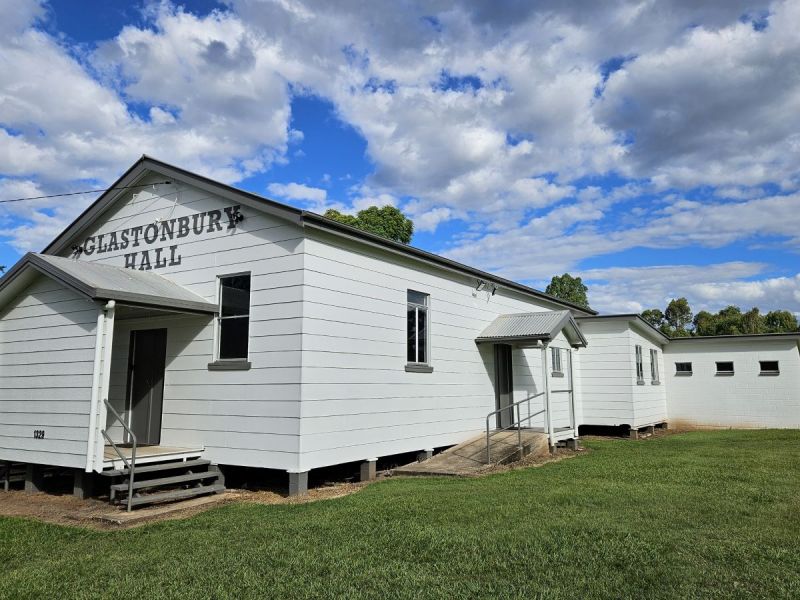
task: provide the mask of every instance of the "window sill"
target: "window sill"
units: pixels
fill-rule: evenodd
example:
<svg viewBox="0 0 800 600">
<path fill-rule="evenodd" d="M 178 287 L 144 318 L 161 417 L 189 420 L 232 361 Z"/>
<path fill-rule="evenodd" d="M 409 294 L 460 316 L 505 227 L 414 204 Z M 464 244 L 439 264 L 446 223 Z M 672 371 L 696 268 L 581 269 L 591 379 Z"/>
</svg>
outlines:
<svg viewBox="0 0 800 600">
<path fill-rule="evenodd" d="M 554 371 L 551 373 L 552 377 L 562 378 L 564 377 L 564 373 L 560 371 Z"/>
<path fill-rule="evenodd" d="M 410 363 L 405 365 L 405 372 L 422 373 L 433 373 L 433 367 L 429 365 L 412 363 Z"/>
<path fill-rule="evenodd" d="M 734 372 L 717 372 L 716 371 L 715 376 L 733 376 L 734 374 Z"/>
<path fill-rule="evenodd" d="M 693 375 L 693 372 L 677 372 L 676 371 L 675 376 L 682 377 L 689 377 Z"/>
<path fill-rule="evenodd" d="M 781 372 L 777 371 L 765 371 L 759 373 L 759 376 L 779 376 Z"/>
<path fill-rule="evenodd" d="M 208 364 L 208 371 L 223 371 L 244 370 L 248 370 L 252 367 L 250 361 L 240 360 L 232 360 L 226 361 L 215 361 Z"/>
</svg>

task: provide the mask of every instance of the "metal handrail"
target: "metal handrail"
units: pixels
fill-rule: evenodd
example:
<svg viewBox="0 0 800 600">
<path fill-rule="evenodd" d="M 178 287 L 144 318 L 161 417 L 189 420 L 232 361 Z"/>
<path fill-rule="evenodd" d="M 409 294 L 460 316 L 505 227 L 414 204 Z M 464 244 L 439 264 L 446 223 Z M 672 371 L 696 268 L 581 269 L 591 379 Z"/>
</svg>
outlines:
<svg viewBox="0 0 800 600">
<path fill-rule="evenodd" d="M 129 462 L 113 440 L 110 438 L 105 429 L 101 430 L 101 434 L 112 447 L 120 458 L 128 470 L 128 487 L 127 512 L 131 512 L 132 508 L 133 490 L 135 467 L 137 444 L 137 440 L 136 436 L 124 421 L 120 415 L 106 399 L 103 400 L 106 407 L 125 430 L 131 442 L 131 457 Z"/>
<path fill-rule="evenodd" d="M 515 424 L 518 432 L 518 447 L 521 457 L 522 451 L 521 428 L 522 422 L 529 421 L 534 417 L 545 412 L 546 408 L 534 413 L 530 413 L 530 401 L 545 394 L 542 392 L 533 395 L 504 407 L 495 410 L 489 413 L 486 418 L 486 440 L 487 464 L 491 464 L 491 452 L 490 439 L 491 435 L 513 428 L 515 425 L 499 428 L 495 428 L 493 432 L 490 432 L 490 419 L 494 416 L 510 409 L 513 417 L 513 411 L 516 407 L 517 415 L 517 419 Z M 521 419 L 520 407 L 523 403 L 528 403 L 528 416 Z"/>
</svg>

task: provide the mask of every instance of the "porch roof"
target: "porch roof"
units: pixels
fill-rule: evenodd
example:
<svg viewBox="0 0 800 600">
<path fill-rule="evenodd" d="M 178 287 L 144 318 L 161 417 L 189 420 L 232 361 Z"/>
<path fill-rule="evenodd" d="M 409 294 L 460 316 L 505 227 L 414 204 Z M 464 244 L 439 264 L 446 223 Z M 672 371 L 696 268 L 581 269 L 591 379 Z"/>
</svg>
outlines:
<svg viewBox="0 0 800 600">
<path fill-rule="evenodd" d="M 31 274 L 38 272 L 94 300 L 112 300 L 125 304 L 170 309 L 185 312 L 216 313 L 217 305 L 156 273 L 113 266 L 36 253 L 27 253 L 0 281 L 0 305 L 4 304 L 8 294 L 16 292 L 28 281 Z"/>
<path fill-rule="evenodd" d="M 572 346 L 587 346 L 586 341 L 570 311 L 564 310 L 562 311 L 552 311 L 510 314 L 500 315 L 476 338 L 476 342 L 493 342 L 497 343 L 519 341 L 549 341 L 555 338 L 562 330 Z"/>
</svg>

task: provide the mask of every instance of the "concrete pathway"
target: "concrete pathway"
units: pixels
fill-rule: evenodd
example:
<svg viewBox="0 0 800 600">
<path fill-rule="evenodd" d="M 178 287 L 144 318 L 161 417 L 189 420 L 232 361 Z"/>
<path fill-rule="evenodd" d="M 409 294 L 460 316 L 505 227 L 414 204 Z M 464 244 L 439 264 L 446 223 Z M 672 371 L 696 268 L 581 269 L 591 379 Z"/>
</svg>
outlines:
<svg viewBox="0 0 800 600">
<path fill-rule="evenodd" d="M 407 475 L 466 476 L 479 474 L 491 466 L 487 464 L 486 441 L 486 434 L 481 434 L 424 461 L 410 464 L 392 470 L 395 475 Z M 501 464 L 518 460 L 518 432 L 513 430 L 495 433 L 491 438 L 491 458 L 493 464 Z M 523 455 L 535 454 L 542 455 L 549 453 L 547 434 L 522 430 Z"/>
</svg>

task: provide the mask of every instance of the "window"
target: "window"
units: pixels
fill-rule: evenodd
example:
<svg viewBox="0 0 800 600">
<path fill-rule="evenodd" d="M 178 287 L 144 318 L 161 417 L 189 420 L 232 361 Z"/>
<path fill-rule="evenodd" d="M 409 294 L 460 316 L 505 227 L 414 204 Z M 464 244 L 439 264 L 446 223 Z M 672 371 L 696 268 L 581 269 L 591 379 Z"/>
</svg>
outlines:
<svg viewBox="0 0 800 600">
<path fill-rule="evenodd" d="M 780 373 L 779 366 L 779 361 L 759 361 L 760 367 L 760 375 L 777 375 Z"/>
<path fill-rule="evenodd" d="M 692 362 L 675 362 L 676 371 L 676 375 L 681 376 L 691 376 L 693 372 L 692 369 Z"/>
<path fill-rule="evenodd" d="M 734 375 L 734 363 L 731 361 L 725 361 L 719 362 L 719 360 L 716 364 L 716 375 Z"/>
<path fill-rule="evenodd" d="M 650 349 L 650 355 L 651 377 L 651 381 L 654 385 L 660 383 L 659 373 L 658 358 L 658 351 L 654 349 Z"/>
<path fill-rule="evenodd" d="M 250 273 L 220 277 L 220 302 L 218 322 L 218 360 L 247 360 L 248 354 L 250 291 Z"/>
<path fill-rule="evenodd" d="M 563 376 L 561 349 L 559 348 L 553 347 L 551 348 L 552 364 L 552 374 L 558 376 Z"/>
<path fill-rule="evenodd" d="M 407 363 L 427 365 L 429 361 L 428 350 L 429 345 L 428 341 L 429 325 L 428 312 L 430 295 L 408 289 L 407 296 Z"/>
<path fill-rule="evenodd" d="M 643 357 L 642 352 L 642 347 L 639 345 L 635 345 L 636 370 L 637 384 L 644 385 Z"/>
</svg>

